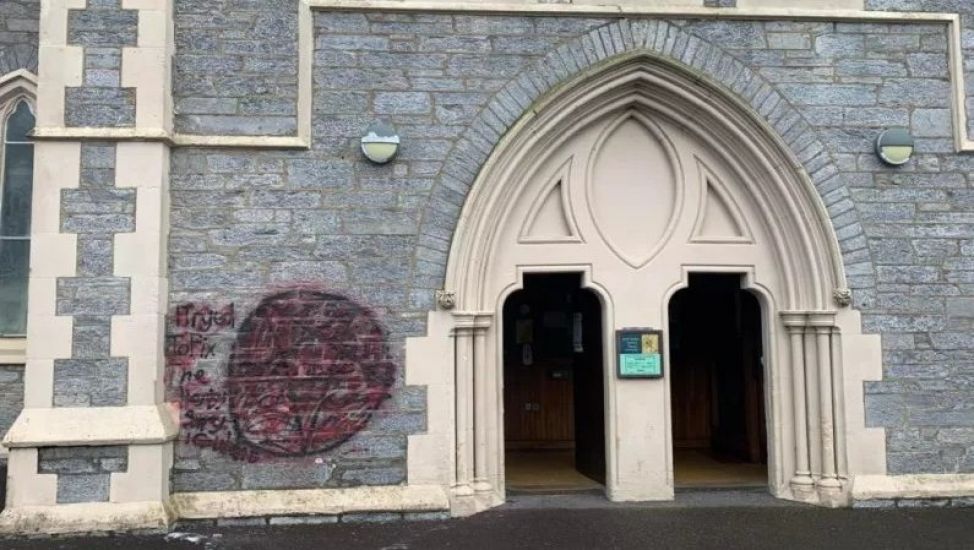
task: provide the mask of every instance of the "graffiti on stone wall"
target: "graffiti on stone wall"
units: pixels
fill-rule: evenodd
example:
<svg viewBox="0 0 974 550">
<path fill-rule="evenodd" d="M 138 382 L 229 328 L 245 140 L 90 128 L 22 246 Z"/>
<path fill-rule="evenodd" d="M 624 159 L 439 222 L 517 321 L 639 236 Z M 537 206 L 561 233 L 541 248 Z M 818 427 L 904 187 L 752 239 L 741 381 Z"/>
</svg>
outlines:
<svg viewBox="0 0 974 550">
<path fill-rule="evenodd" d="M 375 411 L 389 396 L 397 370 L 390 356 L 385 331 L 370 310 L 345 297 L 319 290 L 295 289 L 269 293 L 241 321 L 234 303 L 217 307 L 191 303 L 178 305 L 171 314 L 167 339 L 167 385 L 169 397 L 180 404 L 181 441 L 186 444 L 215 450 L 236 460 L 253 462 L 272 457 L 293 457 L 325 452 L 342 444 L 365 427 Z"/>
</svg>

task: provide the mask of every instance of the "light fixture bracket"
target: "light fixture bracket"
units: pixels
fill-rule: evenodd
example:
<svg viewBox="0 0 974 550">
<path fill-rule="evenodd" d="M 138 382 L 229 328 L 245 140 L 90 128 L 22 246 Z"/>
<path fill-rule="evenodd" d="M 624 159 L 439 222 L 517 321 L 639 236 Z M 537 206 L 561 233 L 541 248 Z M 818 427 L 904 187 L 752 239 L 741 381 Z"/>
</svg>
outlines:
<svg viewBox="0 0 974 550">
<path fill-rule="evenodd" d="M 366 135 L 361 138 L 361 149 L 365 157 L 376 164 L 385 164 L 392 160 L 398 152 L 400 144 L 400 138 L 395 129 L 391 125 L 381 121 L 377 121 L 370 126 L 366 131 Z"/>
<path fill-rule="evenodd" d="M 909 162 L 913 155 L 915 148 L 915 140 L 906 128 L 895 128 L 883 131 L 877 138 L 876 143 L 876 155 L 885 163 L 892 166 L 900 166 Z"/>
</svg>

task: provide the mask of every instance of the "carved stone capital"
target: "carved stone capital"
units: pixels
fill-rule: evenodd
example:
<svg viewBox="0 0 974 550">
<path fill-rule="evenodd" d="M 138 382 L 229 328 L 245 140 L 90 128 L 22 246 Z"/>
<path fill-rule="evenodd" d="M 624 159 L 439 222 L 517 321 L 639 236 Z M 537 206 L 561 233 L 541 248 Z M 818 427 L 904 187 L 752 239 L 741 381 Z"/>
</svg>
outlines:
<svg viewBox="0 0 974 550">
<path fill-rule="evenodd" d="M 442 309 L 447 311 L 452 310 L 456 307 L 456 293 L 452 291 L 442 290 L 436 290 L 435 296 L 437 305 Z"/>
<path fill-rule="evenodd" d="M 833 291 L 833 299 L 837 306 L 842 307 L 849 307 L 852 302 L 852 293 L 850 289 L 846 288 L 838 288 Z"/>
</svg>

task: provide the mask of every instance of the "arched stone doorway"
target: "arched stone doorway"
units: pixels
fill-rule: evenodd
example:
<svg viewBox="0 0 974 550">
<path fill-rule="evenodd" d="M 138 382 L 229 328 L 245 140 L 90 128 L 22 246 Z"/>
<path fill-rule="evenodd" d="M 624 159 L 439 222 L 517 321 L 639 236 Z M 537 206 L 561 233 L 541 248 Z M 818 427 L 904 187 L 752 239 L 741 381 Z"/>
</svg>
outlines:
<svg viewBox="0 0 974 550">
<path fill-rule="evenodd" d="M 862 412 L 862 380 L 877 377 L 880 368 L 875 338 L 860 335 L 858 313 L 847 308 L 844 274 L 838 245 L 821 200 L 797 159 L 751 109 L 721 89 L 660 58 L 639 53 L 613 59 L 543 99 L 502 140 L 480 172 L 464 206 L 450 252 L 443 305 L 452 310 L 449 324 L 455 337 L 451 486 L 455 513 L 464 514 L 504 502 L 503 426 L 500 312 L 507 297 L 522 287 L 526 273 L 582 273 L 582 286 L 598 294 L 603 306 L 606 424 L 606 495 L 616 501 L 673 499 L 673 467 L 669 380 L 619 380 L 615 375 L 614 331 L 626 327 L 666 328 L 668 299 L 687 285 L 691 273 L 725 273 L 741 275 L 742 287 L 758 296 L 762 309 L 769 490 L 778 497 L 830 505 L 845 504 L 854 473 L 885 473 L 882 434 L 865 430 Z"/>
</svg>

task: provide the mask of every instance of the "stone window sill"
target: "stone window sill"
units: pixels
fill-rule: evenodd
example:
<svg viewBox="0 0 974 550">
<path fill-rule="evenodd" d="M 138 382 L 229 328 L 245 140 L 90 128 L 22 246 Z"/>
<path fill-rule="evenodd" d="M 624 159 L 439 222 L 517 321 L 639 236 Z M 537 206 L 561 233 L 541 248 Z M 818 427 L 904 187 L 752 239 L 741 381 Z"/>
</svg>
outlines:
<svg viewBox="0 0 974 550">
<path fill-rule="evenodd" d="M 26 337 L 0 337 L 0 365 L 10 365 L 25 364 L 26 360 Z"/>
</svg>

